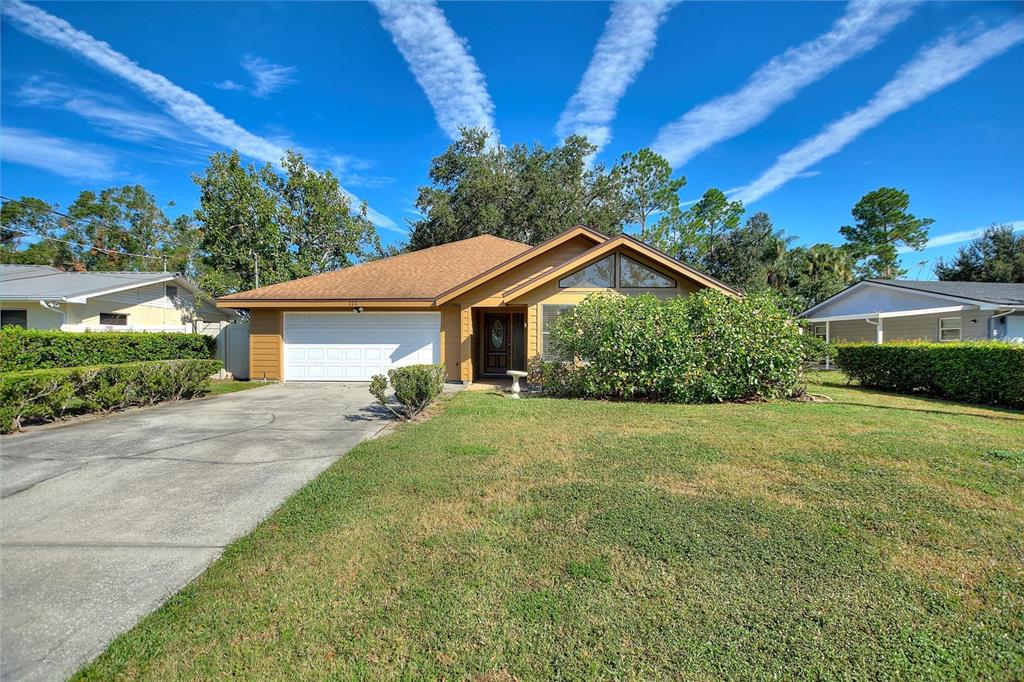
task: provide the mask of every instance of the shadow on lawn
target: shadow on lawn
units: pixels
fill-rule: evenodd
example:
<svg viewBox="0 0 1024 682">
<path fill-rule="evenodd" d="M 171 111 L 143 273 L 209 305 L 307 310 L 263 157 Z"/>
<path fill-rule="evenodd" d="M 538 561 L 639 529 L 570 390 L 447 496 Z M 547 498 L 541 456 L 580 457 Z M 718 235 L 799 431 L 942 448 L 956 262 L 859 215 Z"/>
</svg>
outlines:
<svg viewBox="0 0 1024 682">
<path fill-rule="evenodd" d="M 949 407 L 970 408 L 994 412 L 1000 414 L 982 414 L 978 413 L 939 409 L 927 409 L 912 407 L 888 405 L 882 405 L 875 402 L 858 402 L 846 400 L 833 400 L 833 404 L 856 406 L 875 409 L 901 411 L 964 417 L 976 417 L 986 419 L 1013 421 L 1024 421 L 1024 411 L 998 406 L 950 401 L 919 394 L 908 394 L 852 385 L 844 385 L 843 389 L 871 395 L 879 394 L 899 398 L 914 399 L 937 407 Z M 831 386 L 840 387 L 837 383 Z"/>
</svg>

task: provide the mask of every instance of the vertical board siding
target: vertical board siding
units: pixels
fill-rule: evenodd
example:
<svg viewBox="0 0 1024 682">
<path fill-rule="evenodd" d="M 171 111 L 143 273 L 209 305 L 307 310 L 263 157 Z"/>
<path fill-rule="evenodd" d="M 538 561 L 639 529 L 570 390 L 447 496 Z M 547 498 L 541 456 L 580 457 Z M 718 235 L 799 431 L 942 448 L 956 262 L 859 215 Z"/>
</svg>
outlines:
<svg viewBox="0 0 1024 682">
<path fill-rule="evenodd" d="M 282 313 L 278 310 L 270 310 L 252 309 L 250 316 L 250 378 L 254 380 L 266 379 L 273 380 L 282 380 L 281 364 L 282 352 Z"/>
<path fill-rule="evenodd" d="M 468 306 L 463 306 L 460 311 L 461 326 L 460 357 L 461 363 L 459 376 L 462 381 L 468 383 L 472 382 L 473 378 L 473 347 L 472 338 L 473 315 L 472 308 Z"/>
<path fill-rule="evenodd" d="M 460 330 L 461 320 L 460 309 L 456 307 L 442 309 L 441 341 L 443 361 L 445 365 L 446 377 L 449 381 L 460 381 L 461 342 L 462 338 Z"/>
</svg>

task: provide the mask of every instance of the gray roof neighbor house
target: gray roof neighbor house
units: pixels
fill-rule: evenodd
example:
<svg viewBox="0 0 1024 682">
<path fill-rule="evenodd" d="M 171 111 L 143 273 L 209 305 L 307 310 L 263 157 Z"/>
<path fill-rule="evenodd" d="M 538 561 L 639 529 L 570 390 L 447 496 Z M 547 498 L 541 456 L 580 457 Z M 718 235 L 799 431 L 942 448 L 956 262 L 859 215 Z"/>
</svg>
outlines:
<svg viewBox="0 0 1024 682">
<path fill-rule="evenodd" d="M 941 341 L 993 339 L 1024 343 L 1024 284 L 1005 283 L 868 279 L 856 283 L 803 312 L 800 316 L 814 323 L 815 332 L 831 341 L 870 341 L 879 343 L 895 340 L 918 340 Z"/>
<path fill-rule="evenodd" d="M 33 265 L 0 265 L 0 300 L 38 299 L 56 301 L 68 301 L 84 299 L 146 285 L 164 282 L 173 282 L 195 293 L 197 288 L 180 274 L 165 272 L 89 272 L 63 271 L 49 266 Z"/>
<path fill-rule="evenodd" d="M 93 272 L 63 271 L 47 265 L 0 265 L 0 307 L 3 316 L 0 324 L 42 329 L 62 329 L 70 331 L 93 329 L 133 329 L 187 331 L 198 329 L 198 323 L 227 321 L 237 318 L 236 312 L 217 310 L 195 285 L 180 273 L 168 272 Z"/>
</svg>

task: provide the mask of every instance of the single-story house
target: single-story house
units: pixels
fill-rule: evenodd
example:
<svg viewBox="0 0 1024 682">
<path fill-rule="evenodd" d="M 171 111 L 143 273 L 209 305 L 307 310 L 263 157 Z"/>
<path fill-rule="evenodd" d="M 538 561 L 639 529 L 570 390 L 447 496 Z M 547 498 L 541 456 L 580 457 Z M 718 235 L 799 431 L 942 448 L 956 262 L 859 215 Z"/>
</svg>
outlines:
<svg viewBox="0 0 1024 682">
<path fill-rule="evenodd" d="M 868 279 L 856 283 L 801 313 L 812 325 L 816 335 L 830 342 L 883 342 L 901 340 L 950 341 L 993 339 L 1024 343 L 1024 284 L 941 281 L 923 281 Z"/>
<path fill-rule="evenodd" d="M 239 317 L 234 311 L 218 309 L 186 278 L 178 273 L 160 272 L 140 272 L 64 271 L 44 265 L 0 265 L 0 326 L 12 325 L 30 329 L 48 329 L 70 331 L 163 331 L 186 332 L 202 331 L 205 324 L 227 322 Z"/>
<path fill-rule="evenodd" d="M 536 246 L 485 235 L 222 297 L 217 306 L 250 311 L 250 377 L 290 381 L 365 381 L 389 368 L 415 363 L 444 363 L 448 380 L 468 383 L 480 378 L 505 376 L 508 370 L 526 370 L 528 359 L 549 352 L 548 331 L 558 315 L 594 292 L 651 293 L 660 297 L 683 296 L 709 287 L 737 296 L 736 290 L 624 234 L 612 238 L 585 227 L 576 227 Z"/>
</svg>

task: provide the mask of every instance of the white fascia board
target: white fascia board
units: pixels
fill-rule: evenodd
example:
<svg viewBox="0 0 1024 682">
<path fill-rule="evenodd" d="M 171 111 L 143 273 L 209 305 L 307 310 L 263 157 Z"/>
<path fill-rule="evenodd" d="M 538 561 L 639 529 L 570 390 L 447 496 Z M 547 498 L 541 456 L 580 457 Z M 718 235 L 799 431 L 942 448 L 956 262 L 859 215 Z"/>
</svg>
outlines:
<svg viewBox="0 0 1024 682">
<path fill-rule="evenodd" d="M 895 290 L 948 301 L 966 302 L 982 310 L 992 310 L 1004 307 L 999 305 L 966 297 L 922 291 L 918 289 L 863 280 L 837 293 L 812 307 L 800 313 L 799 317 L 811 319 L 810 315 L 816 310 L 828 304 L 833 303 L 853 293 L 863 287 L 872 287 L 889 291 Z M 830 319 L 858 319 L 864 315 L 834 317 Z M 905 314 L 917 314 L 915 311 Z M 823 320 L 827 318 L 823 317 L 815 319 Z"/>
<path fill-rule="evenodd" d="M 88 299 L 102 296 L 151 285 L 172 281 L 182 281 L 187 288 L 194 291 L 194 287 L 173 273 L 169 273 L 165 276 L 145 281 L 131 283 L 107 289 L 98 290 L 65 299 L 69 302 L 74 303 L 86 303 Z"/>
<path fill-rule="evenodd" d="M 881 318 L 885 319 L 889 318 L 958 312 L 970 310 L 976 310 L 981 309 L 977 306 L 969 305 L 960 305 L 922 309 L 917 309 L 878 313 L 874 312 L 851 315 L 812 317 L 804 318 L 811 322 L 841 321 L 864 320 Z"/>
</svg>

